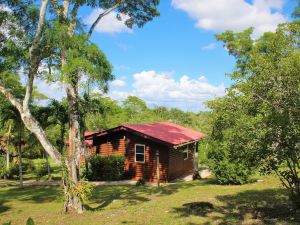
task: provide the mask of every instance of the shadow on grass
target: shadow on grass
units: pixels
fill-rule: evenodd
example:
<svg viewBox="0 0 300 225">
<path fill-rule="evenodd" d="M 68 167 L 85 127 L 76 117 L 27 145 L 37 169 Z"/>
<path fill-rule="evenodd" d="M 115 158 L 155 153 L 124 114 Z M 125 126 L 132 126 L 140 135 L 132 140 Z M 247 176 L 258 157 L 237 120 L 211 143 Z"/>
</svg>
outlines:
<svg viewBox="0 0 300 225">
<path fill-rule="evenodd" d="M 86 209 L 92 211 L 97 211 L 102 209 L 108 206 L 114 201 L 121 201 L 125 205 L 135 205 L 144 202 L 150 201 L 153 195 L 159 196 L 170 195 L 175 193 L 181 190 L 190 188 L 195 186 L 204 185 L 215 183 L 215 180 L 202 180 L 191 182 L 184 182 L 172 184 L 165 186 L 158 187 L 152 186 L 101 186 L 95 187 L 94 193 L 92 198 L 93 200 L 89 202 L 89 204 L 84 206 Z"/>
<path fill-rule="evenodd" d="M 134 205 L 149 201 L 150 201 L 153 196 L 158 196 L 171 195 L 177 193 L 178 191 L 191 188 L 195 186 L 204 185 L 215 184 L 215 181 L 211 179 L 203 180 L 189 182 L 183 182 L 159 187 L 159 188 L 152 186 L 100 186 L 96 187 L 90 201 L 85 206 L 86 209 L 92 211 L 97 211 L 105 208 L 115 201 L 123 205 Z M 26 201 L 36 203 L 43 203 L 57 201 L 62 201 L 63 194 L 63 190 L 61 187 L 47 186 L 28 187 L 21 189 L 18 187 L 9 187 L 0 189 L 0 213 L 11 210 L 7 205 L 11 202 Z"/>
<path fill-rule="evenodd" d="M 95 188 L 94 193 L 92 199 L 94 200 L 89 202 L 91 204 L 85 206 L 86 209 L 92 211 L 98 211 L 106 207 L 115 201 L 121 201 L 125 204 L 128 205 L 132 205 L 151 200 L 145 196 L 146 191 L 144 188 L 131 186 L 99 186 Z M 93 207 L 89 205 L 98 205 L 95 207 Z"/>
<path fill-rule="evenodd" d="M 9 210 L 11 208 L 7 206 L 5 204 L 10 202 L 23 201 L 31 202 L 36 203 L 42 203 L 55 201 L 59 201 L 62 197 L 62 189 L 58 187 L 44 186 L 41 186 L 37 187 L 25 187 L 22 189 L 18 187 L 11 187 L 0 189 L 0 213 L 2 213 Z"/>
<path fill-rule="evenodd" d="M 207 225 L 214 221 L 218 221 L 218 224 L 238 224 L 247 223 L 254 224 L 252 223 L 267 224 L 280 224 L 284 222 L 290 224 L 300 224 L 300 215 L 298 211 L 293 210 L 288 200 L 286 191 L 282 189 L 268 189 L 266 190 L 250 190 L 231 195 L 216 196 L 216 199 L 221 202 L 220 206 L 215 206 L 209 202 L 193 202 L 182 205 L 182 207 L 174 208 L 172 212 L 176 214 L 180 217 L 186 217 L 192 215 L 202 217 L 207 217 L 212 221 L 207 223 Z"/>
<path fill-rule="evenodd" d="M 10 207 L 9 207 L 3 204 L 6 202 L 0 201 L 0 214 L 9 210 L 10 210 Z"/>
</svg>

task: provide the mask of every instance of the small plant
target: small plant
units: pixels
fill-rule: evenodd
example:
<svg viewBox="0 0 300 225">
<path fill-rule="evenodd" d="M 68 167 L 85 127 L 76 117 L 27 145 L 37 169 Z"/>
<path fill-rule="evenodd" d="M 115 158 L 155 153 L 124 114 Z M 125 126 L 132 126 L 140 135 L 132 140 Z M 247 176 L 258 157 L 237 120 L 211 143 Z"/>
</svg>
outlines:
<svg viewBox="0 0 300 225">
<path fill-rule="evenodd" d="M 26 225 L 35 225 L 35 224 L 32 218 L 30 216 L 27 220 Z"/>
<path fill-rule="evenodd" d="M 145 184 L 145 180 L 141 179 L 139 179 L 138 181 L 137 179 L 136 186 L 144 186 Z"/>
<path fill-rule="evenodd" d="M 84 202 L 88 200 L 88 199 L 92 194 L 94 189 L 92 184 L 89 183 L 84 181 L 82 181 L 77 184 L 78 185 L 72 184 L 70 186 L 70 192 L 79 198 Z"/>
<path fill-rule="evenodd" d="M 26 225 L 35 225 L 35 224 L 32 218 L 29 217 L 26 222 Z M 12 224 L 10 220 L 9 222 L 1 224 L 4 225 L 11 225 Z"/>
<path fill-rule="evenodd" d="M 4 225 L 11 225 L 11 221 L 10 221 L 6 223 L 1 224 Z"/>
</svg>

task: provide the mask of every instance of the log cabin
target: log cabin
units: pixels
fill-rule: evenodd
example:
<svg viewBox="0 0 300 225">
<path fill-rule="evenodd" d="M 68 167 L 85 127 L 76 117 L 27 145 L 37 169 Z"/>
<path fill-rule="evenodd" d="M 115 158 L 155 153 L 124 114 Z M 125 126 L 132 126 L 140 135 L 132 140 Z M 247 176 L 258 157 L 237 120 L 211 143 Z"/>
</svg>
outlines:
<svg viewBox="0 0 300 225">
<path fill-rule="evenodd" d="M 150 124 L 136 124 L 122 125 L 114 128 L 91 134 L 85 135 L 85 139 L 92 141 L 87 149 L 88 154 L 96 154 L 105 155 L 120 154 L 125 156 L 125 164 L 124 173 L 126 178 L 134 180 L 142 179 L 148 182 L 157 182 L 159 177 L 159 182 L 169 182 L 179 177 L 197 170 L 198 166 L 198 144 L 205 136 L 204 134 L 178 125 L 170 122 L 162 122 Z"/>
</svg>

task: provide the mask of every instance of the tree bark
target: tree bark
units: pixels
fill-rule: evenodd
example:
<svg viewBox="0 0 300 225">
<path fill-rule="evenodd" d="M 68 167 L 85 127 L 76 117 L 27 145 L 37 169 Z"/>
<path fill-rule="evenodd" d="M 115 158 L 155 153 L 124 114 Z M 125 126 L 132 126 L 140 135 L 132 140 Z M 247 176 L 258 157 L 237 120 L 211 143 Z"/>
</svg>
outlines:
<svg viewBox="0 0 300 225">
<path fill-rule="evenodd" d="M 23 188 L 23 178 L 22 163 L 22 137 L 21 124 L 19 124 L 20 128 L 19 126 L 18 137 L 18 153 L 19 169 L 19 176 L 20 188 Z"/>
<path fill-rule="evenodd" d="M 95 28 L 102 18 L 110 13 L 120 6 L 124 1 L 125 0 L 120 0 L 120 1 L 115 4 L 115 5 L 103 12 L 99 14 L 96 20 L 95 20 L 91 26 L 89 31 L 88 34 L 89 38 L 91 36 Z"/>
<path fill-rule="evenodd" d="M 61 163 L 61 155 L 50 142 L 47 138 L 45 133 L 44 131 L 37 120 L 33 117 L 29 110 L 24 111 L 21 103 L 15 96 L 10 93 L 10 91 L 0 84 L 0 93 L 2 93 L 6 98 L 19 112 L 22 120 L 25 126 L 30 132 L 34 134 L 41 144 L 42 146 L 45 150 L 56 163 L 59 164 Z"/>
<path fill-rule="evenodd" d="M 77 186 L 79 184 L 80 176 L 79 171 L 80 155 L 83 151 L 83 147 L 80 132 L 80 123 L 79 100 L 80 100 L 78 87 L 79 79 L 78 74 L 72 74 L 71 77 L 71 82 L 66 85 L 66 89 L 68 104 L 69 126 L 69 145 L 67 161 L 68 166 L 66 172 L 63 184 L 64 182 L 65 196 L 64 211 L 67 212 L 73 208 L 78 213 L 83 213 L 83 204 L 82 199 L 75 195 L 70 189 L 73 185 Z M 69 24 L 68 35 L 71 36 L 74 34 L 74 30 L 76 21 L 75 19 L 79 5 L 76 3 L 71 14 L 71 23 Z M 63 5 L 62 12 L 65 19 L 68 17 L 69 8 L 70 4 L 69 0 L 64 0 Z M 62 48 L 61 64 L 63 69 L 67 62 L 66 57 L 66 49 Z"/>
<path fill-rule="evenodd" d="M 11 124 L 9 124 L 9 129 L 7 135 L 8 133 L 7 138 L 7 142 L 6 146 L 7 144 L 6 151 L 6 168 L 8 172 L 10 168 L 10 163 L 9 148 L 10 141 L 11 129 Z"/>
<path fill-rule="evenodd" d="M 48 154 L 47 153 L 45 154 L 46 158 L 47 168 L 48 180 L 51 180 L 51 172 L 50 165 L 48 157 Z"/>
<path fill-rule="evenodd" d="M 74 185 L 78 185 L 80 178 L 79 172 L 80 156 L 83 151 L 81 138 L 80 131 L 80 125 L 79 121 L 80 121 L 79 105 L 78 84 L 78 79 L 76 75 L 71 84 L 68 84 L 66 89 L 67 93 L 68 104 L 69 122 L 69 144 L 68 161 L 69 167 L 67 176 L 69 181 Z M 68 186 L 65 185 L 65 192 L 67 193 L 67 197 L 65 201 L 65 210 L 66 212 L 72 209 L 76 210 L 79 214 L 83 212 L 83 203 L 81 199 L 76 196 L 68 190 Z"/>
</svg>

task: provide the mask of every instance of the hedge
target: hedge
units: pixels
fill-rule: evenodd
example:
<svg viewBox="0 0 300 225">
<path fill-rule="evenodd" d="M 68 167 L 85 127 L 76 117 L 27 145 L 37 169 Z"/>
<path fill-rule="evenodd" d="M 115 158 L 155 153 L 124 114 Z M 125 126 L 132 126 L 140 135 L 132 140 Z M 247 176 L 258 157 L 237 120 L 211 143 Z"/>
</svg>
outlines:
<svg viewBox="0 0 300 225">
<path fill-rule="evenodd" d="M 85 172 L 85 176 L 88 180 L 93 181 L 113 181 L 122 179 L 124 171 L 125 159 L 126 158 L 122 155 L 113 155 L 107 156 L 93 155 L 88 158 L 88 168 L 89 168 L 87 172 Z"/>
</svg>

